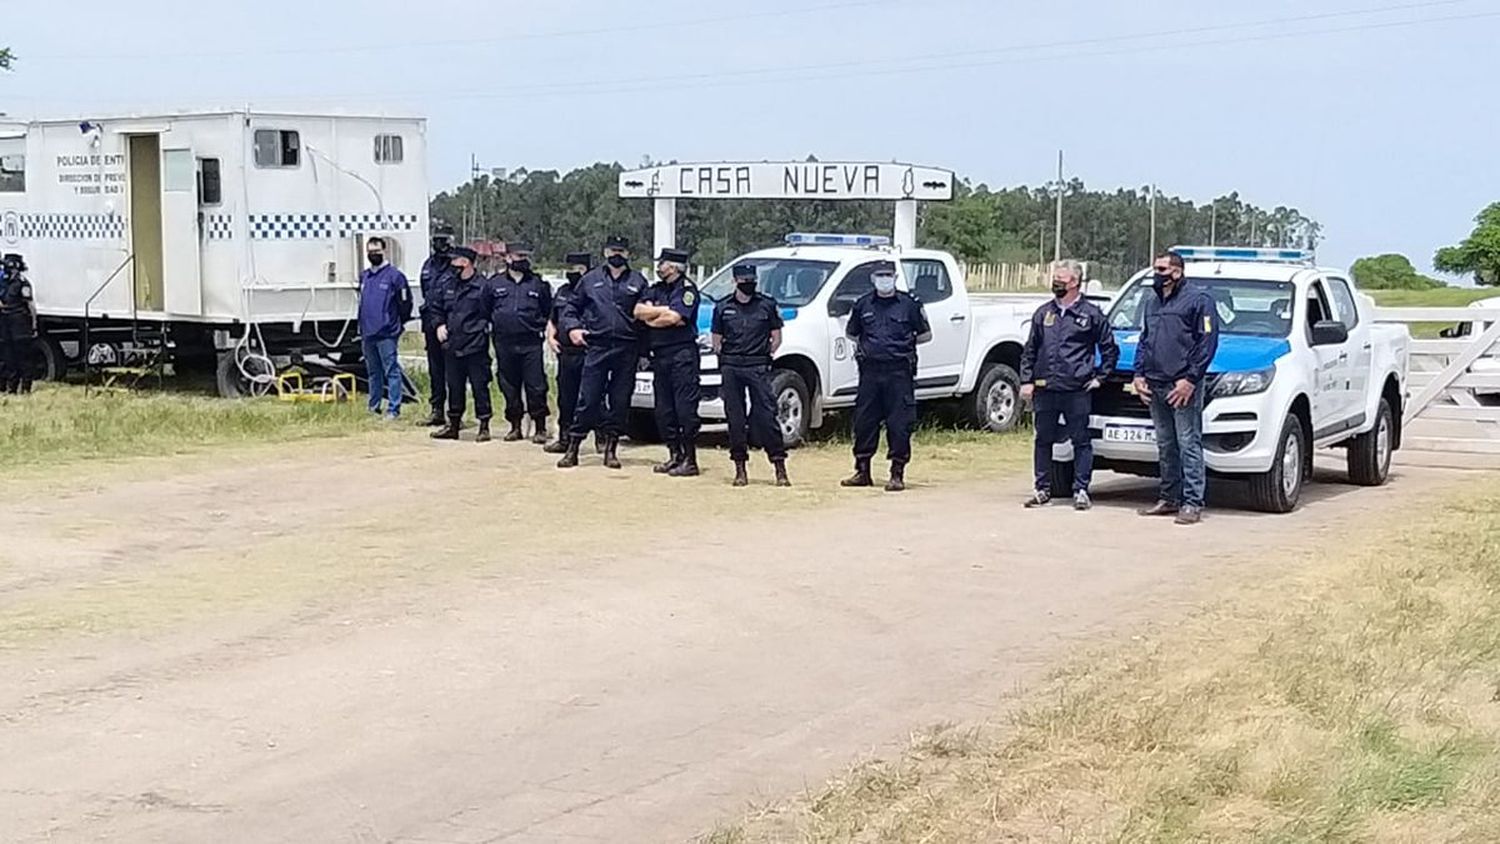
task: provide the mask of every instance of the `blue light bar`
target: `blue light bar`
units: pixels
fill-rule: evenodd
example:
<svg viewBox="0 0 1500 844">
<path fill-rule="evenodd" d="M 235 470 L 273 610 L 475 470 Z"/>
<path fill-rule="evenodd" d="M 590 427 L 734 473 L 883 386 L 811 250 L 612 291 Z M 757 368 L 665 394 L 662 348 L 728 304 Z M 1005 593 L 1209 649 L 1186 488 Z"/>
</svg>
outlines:
<svg viewBox="0 0 1500 844">
<path fill-rule="evenodd" d="M 1311 250 L 1268 248 L 1178 246 L 1170 250 L 1182 257 L 1184 261 L 1215 262 L 1241 262 L 1303 264 L 1311 265 L 1315 259 L 1315 254 Z"/>
<path fill-rule="evenodd" d="M 851 234 L 807 233 L 794 232 L 787 235 L 785 239 L 786 244 L 790 246 L 835 246 L 878 247 L 890 245 L 890 238 L 882 236 Z"/>
</svg>

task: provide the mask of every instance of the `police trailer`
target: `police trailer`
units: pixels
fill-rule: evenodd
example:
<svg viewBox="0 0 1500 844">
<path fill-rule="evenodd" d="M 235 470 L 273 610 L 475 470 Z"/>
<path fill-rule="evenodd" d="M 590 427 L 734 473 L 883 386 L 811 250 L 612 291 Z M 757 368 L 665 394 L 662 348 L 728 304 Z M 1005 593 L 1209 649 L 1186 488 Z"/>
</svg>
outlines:
<svg viewBox="0 0 1500 844">
<path fill-rule="evenodd" d="M 41 377 L 60 378 L 70 367 L 216 371 L 219 391 L 229 397 L 265 392 L 285 368 L 299 365 L 315 375 L 361 369 L 357 324 L 358 282 L 367 237 L 386 238 L 388 259 L 413 278 L 428 254 L 428 194 L 423 118 L 222 110 L 185 113 L 21 122 L 0 118 L 0 251 L 22 253 L 29 264 L 39 316 Z"/>
</svg>

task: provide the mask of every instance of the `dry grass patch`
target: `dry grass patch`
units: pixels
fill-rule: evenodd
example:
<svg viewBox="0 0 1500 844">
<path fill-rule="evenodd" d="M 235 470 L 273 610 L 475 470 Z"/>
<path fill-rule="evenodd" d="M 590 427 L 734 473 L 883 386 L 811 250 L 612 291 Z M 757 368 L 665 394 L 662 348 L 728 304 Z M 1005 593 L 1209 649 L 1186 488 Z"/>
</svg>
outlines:
<svg viewBox="0 0 1500 844">
<path fill-rule="evenodd" d="M 865 763 L 792 806 L 765 811 L 703 837 L 710 842 L 1218 842 L 1487 842 L 1500 841 L 1500 597 L 1500 483 L 1475 481 L 1479 488 L 1400 525 L 1306 554 L 1293 575 L 1236 596 L 1170 628 L 1152 630 L 1125 647 L 1088 657 L 1028 697 L 1010 717 L 978 728 L 942 727 L 917 735 L 901 759 Z"/>
</svg>

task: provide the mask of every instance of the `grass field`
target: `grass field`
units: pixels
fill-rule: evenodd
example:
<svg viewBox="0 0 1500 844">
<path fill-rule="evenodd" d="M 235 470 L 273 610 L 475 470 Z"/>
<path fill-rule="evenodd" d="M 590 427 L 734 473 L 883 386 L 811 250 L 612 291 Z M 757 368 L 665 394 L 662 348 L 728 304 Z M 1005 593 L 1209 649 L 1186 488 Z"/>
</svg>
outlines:
<svg viewBox="0 0 1500 844">
<path fill-rule="evenodd" d="M 1110 652 L 1087 657 L 1023 700 L 1021 709 L 993 724 L 971 727 L 939 726 L 917 734 L 904 758 L 865 764 L 790 806 L 765 809 L 703 837 L 712 844 L 763 842 L 957 842 L 961 841 L 1176 842 L 1500 842 L 1500 535 L 1500 484 L 1488 479 L 1461 499 L 1434 503 L 1409 522 L 1350 546 L 1309 551 L 1295 574 L 1227 599 L 1173 628 L 1151 631 Z"/>
<path fill-rule="evenodd" d="M 1473 302 L 1483 299 L 1500 297 L 1500 290 L 1489 288 L 1465 288 L 1448 287 L 1429 290 L 1381 290 L 1367 291 L 1381 307 L 1466 307 Z M 1453 322 L 1409 323 L 1408 325 L 1413 337 L 1420 339 L 1436 339 L 1444 329 L 1453 327 Z"/>
</svg>

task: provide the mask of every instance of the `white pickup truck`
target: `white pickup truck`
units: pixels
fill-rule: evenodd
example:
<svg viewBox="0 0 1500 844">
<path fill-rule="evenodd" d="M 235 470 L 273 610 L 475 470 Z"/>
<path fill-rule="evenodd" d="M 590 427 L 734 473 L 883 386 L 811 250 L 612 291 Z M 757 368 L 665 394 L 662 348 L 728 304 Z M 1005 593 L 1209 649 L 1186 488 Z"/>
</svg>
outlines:
<svg viewBox="0 0 1500 844">
<path fill-rule="evenodd" d="M 1385 483 L 1393 451 L 1400 447 L 1410 345 L 1406 326 L 1374 323 L 1372 300 L 1357 291 L 1348 272 L 1315 267 L 1311 253 L 1298 250 L 1180 247 L 1174 250 L 1185 258 L 1188 280 L 1214 299 L 1222 324 L 1218 350 L 1209 369 L 1203 429 L 1206 463 L 1211 475 L 1248 479 L 1252 503 L 1259 510 L 1282 513 L 1296 508 L 1305 482 L 1311 476 L 1313 450 L 1328 447 L 1345 448 L 1350 481 L 1364 486 Z M 1130 387 L 1145 298 L 1154 294 L 1149 271 L 1135 276 L 1118 294 L 1109 316 L 1122 352 L 1117 371 L 1095 395 L 1090 423 L 1098 468 L 1143 475 L 1157 474 L 1155 436 L 1148 409 Z M 1071 464 L 1059 462 L 1053 481 L 1071 484 Z M 1060 461 L 1071 460 L 1070 448 L 1060 444 L 1053 455 Z"/>
<path fill-rule="evenodd" d="M 973 424 L 996 432 L 1012 429 L 1021 415 L 1018 384 L 1019 359 L 1031 316 L 1047 295 L 969 293 L 961 267 L 952 255 L 942 251 L 891 248 L 885 238 L 860 235 L 792 234 L 785 246 L 752 252 L 733 261 L 700 286 L 699 339 L 703 348 L 701 418 L 710 423 L 725 419 L 718 362 L 708 343 L 714 303 L 733 293 L 732 265 L 746 262 L 757 267 L 760 291 L 778 300 L 785 324 L 781 346 L 775 357 L 772 388 L 782 433 L 788 445 L 797 445 L 824 422 L 826 412 L 854 406 L 859 376 L 852 342 L 844 335 L 848 314 L 857 299 L 872 288 L 871 270 L 877 261 L 893 260 L 898 268 L 898 285 L 923 303 L 934 336 L 919 348 L 916 390 L 918 400 L 960 399 L 964 414 Z M 653 438 L 651 372 L 638 374 L 630 419 L 632 436 Z"/>
</svg>

